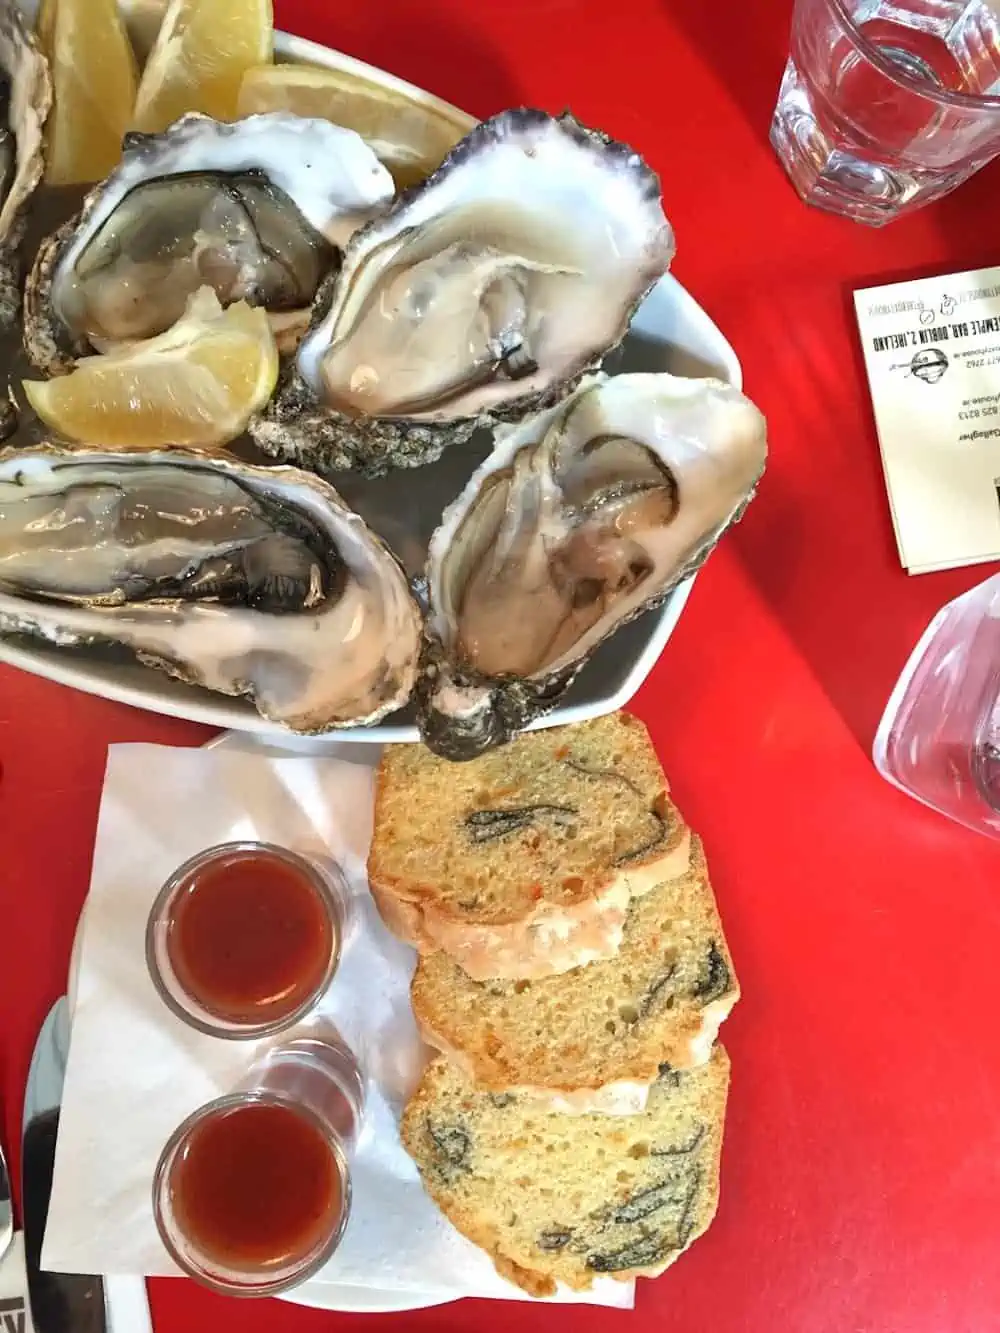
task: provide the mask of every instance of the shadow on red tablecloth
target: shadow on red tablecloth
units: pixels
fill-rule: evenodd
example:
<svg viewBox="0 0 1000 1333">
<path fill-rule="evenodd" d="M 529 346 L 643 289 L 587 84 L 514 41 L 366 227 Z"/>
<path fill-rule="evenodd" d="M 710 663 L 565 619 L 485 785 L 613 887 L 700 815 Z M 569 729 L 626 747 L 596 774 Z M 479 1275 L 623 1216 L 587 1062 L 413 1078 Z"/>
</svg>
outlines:
<svg viewBox="0 0 1000 1333">
<path fill-rule="evenodd" d="M 787 54 L 791 22 L 791 0 L 769 1 L 765 18 L 761 6 L 752 3 L 728 5 L 722 9 L 706 0 L 660 0 L 669 19 L 684 35 L 707 67 L 713 71 L 722 87 L 726 98 L 737 105 L 758 139 L 767 145 L 770 123 Z M 774 10 L 786 11 L 786 17 L 780 21 Z"/>
<path fill-rule="evenodd" d="M 780 290 L 755 284 L 744 292 L 738 348 L 744 364 L 747 391 L 769 418 L 770 461 L 757 498 L 728 538 L 757 588 L 866 754 L 895 680 L 927 623 L 943 604 L 990 573 L 989 565 L 910 577 L 899 562 L 854 319 L 850 287 L 807 271 Z"/>
</svg>

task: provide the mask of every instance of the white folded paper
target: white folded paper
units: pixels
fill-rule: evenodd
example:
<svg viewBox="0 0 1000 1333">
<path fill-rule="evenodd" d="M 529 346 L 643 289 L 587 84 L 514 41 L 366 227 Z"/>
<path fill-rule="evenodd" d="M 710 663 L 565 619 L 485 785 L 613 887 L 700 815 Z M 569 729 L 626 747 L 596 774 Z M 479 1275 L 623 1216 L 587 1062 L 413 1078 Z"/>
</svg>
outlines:
<svg viewBox="0 0 1000 1333">
<path fill-rule="evenodd" d="M 151 1179 L 161 1148 L 177 1124 L 200 1105 L 237 1087 L 263 1043 L 218 1040 L 192 1031 L 163 1006 L 147 973 L 144 955 L 145 924 L 158 889 L 180 862 L 208 846 L 233 839 L 254 838 L 336 857 L 350 884 L 358 925 L 323 1007 L 355 1050 L 369 1077 L 366 1125 L 353 1162 L 353 1210 L 345 1238 L 328 1266 L 299 1293 L 330 1308 L 358 1308 L 357 1289 L 380 1293 L 448 1300 L 462 1296 L 529 1299 L 497 1274 L 488 1258 L 450 1226 L 421 1188 L 419 1174 L 398 1140 L 398 1117 L 428 1055 L 415 1027 L 407 996 L 415 955 L 384 929 L 367 891 L 365 864 L 371 833 L 373 794 L 371 763 L 125 744 L 111 748 L 102 799 L 92 878 L 71 987 L 74 1015 L 52 1197 L 43 1254 L 43 1266 L 60 1271 L 169 1275 L 177 1271 L 159 1241 L 152 1216 Z M 562 1293 L 557 1299 L 632 1308 L 634 1286 L 601 1278 L 591 1294 Z"/>
</svg>

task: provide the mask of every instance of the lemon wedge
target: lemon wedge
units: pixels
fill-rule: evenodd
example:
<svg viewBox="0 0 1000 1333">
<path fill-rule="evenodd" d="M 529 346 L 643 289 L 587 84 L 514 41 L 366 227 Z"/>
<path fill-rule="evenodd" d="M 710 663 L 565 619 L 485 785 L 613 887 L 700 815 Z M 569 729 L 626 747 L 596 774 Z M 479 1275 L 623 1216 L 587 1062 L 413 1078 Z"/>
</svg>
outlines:
<svg viewBox="0 0 1000 1333">
<path fill-rule="evenodd" d="M 83 184 L 103 179 L 119 160 L 123 136 L 131 120 L 137 81 L 135 61 L 115 0 L 42 0 L 37 22 L 37 36 L 52 70 L 54 104 L 46 125 L 46 181 L 53 185 Z"/>
<path fill-rule="evenodd" d="M 170 0 L 142 75 L 135 103 L 133 128 L 146 132 L 160 132 L 185 112 L 198 111 L 229 121 L 237 116 L 237 100 L 243 78 L 248 68 L 270 61 L 273 43 L 273 20 L 271 0 Z"/>
<path fill-rule="evenodd" d="M 398 188 L 404 188 L 429 174 L 455 144 L 474 126 L 474 119 L 457 112 L 453 117 L 411 98 L 401 92 L 352 73 L 306 65 L 280 64 L 259 66 L 246 72 L 240 89 L 237 110 L 240 116 L 261 112 L 285 110 L 299 116 L 323 118 L 356 131 L 391 172 Z"/>
<path fill-rule="evenodd" d="M 49 428 L 71 439 L 103 444 L 115 448 L 147 448 L 171 445 L 212 447 L 224 445 L 242 433 L 251 415 L 265 405 L 274 390 L 278 372 L 278 354 L 266 311 L 239 302 L 223 310 L 213 290 L 205 286 L 190 298 L 184 315 L 171 329 L 153 338 L 129 344 L 109 354 L 83 358 L 69 375 L 45 381 L 22 381 L 29 404 Z"/>
<path fill-rule="evenodd" d="M 133 50 L 140 64 L 144 64 L 153 45 L 161 24 L 166 7 L 167 0 L 119 0 L 119 8 L 129 36 Z"/>
</svg>

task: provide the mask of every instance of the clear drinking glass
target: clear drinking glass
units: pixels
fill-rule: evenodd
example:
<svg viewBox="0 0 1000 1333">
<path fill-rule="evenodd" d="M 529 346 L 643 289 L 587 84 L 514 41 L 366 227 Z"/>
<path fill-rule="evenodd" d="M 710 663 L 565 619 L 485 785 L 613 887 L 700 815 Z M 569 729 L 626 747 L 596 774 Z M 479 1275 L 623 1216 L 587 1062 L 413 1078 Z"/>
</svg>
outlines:
<svg viewBox="0 0 1000 1333">
<path fill-rule="evenodd" d="M 954 601 L 938 613 L 914 651 L 897 684 L 881 722 L 874 745 L 874 761 L 883 776 L 917 799 L 975 830 L 1000 838 L 1000 573 Z"/>
<path fill-rule="evenodd" d="M 235 1039 L 254 1039 L 287 1029 L 309 1013 L 330 984 L 351 926 L 349 891 L 338 866 L 272 844 L 242 841 L 216 845 L 189 859 L 172 874 L 155 899 L 146 927 L 146 958 L 152 982 L 169 1010 L 189 1025 L 211 1036 Z"/>
<path fill-rule="evenodd" d="M 950 192 L 1000 152 L 1000 22 L 993 5 L 982 0 L 795 0 L 790 52 L 771 129 L 771 143 L 796 189 L 806 202 L 867 224 L 882 225 Z"/>
<path fill-rule="evenodd" d="M 159 1234 L 170 1255 L 185 1273 L 218 1292 L 244 1296 L 270 1296 L 291 1288 L 318 1271 L 336 1250 L 347 1224 L 351 1202 L 350 1161 L 364 1115 L 364 1081 L 353 1053 L 332 1029 L 322 1036 L 301 1038 L 271 1050 L 254 1068 L 239 1091 L 203 1106 L 179 1126 L 164 1147 L 153 1178 L 153 1210 Z"/>
</svg>

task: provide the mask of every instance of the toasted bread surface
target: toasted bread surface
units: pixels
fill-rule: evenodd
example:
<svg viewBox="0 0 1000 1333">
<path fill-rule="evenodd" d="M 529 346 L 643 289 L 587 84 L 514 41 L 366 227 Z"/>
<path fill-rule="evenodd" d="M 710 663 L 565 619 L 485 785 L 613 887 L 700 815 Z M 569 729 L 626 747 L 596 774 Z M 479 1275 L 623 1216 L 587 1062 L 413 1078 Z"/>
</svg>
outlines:
<svg viewBox="0 0 1000 1333">
<path fill-rule="evenodd" d="M 596 1276 L 605 1273 L 621 1280 L 660 1274 L 709 1225 L 716 1210 L 729 1063 L 724 1050 L 717 1045 L 709 1063 L 682 1073 L 665 1068 L 651 1089 L 645 1112 L 625 1117 L 592 1114 L 570 1117 L 539 1108 L 534 1101 L 477 1087 L 456 1066 L 439 1057 L 429 1065 L 403 1116 L 401 1138 L 419 1168 L 426 1189 L 456 1228 L 488 1252 L 501 1273 L 534 1296 L 554 1295 L 558 1281 L 575 1290 L 588 1289 Z"/>
<path fill-rule="evenodd" d="M 707 1061 L 719 1026 L 739 997 L 738 985 L 713 894 L 701 843 L 695 838 L 690 872 L 665 882 L 630 904 L 621 945 L 615 956 L 563 974 L 529 981 L 474 980 L 442 952 L 420 958 L 410 990 L 414 1013 L 425 1038 L 486 1088 L 538 1096 L 562 1111 L 640 1110 L 662 1062 L 681 1070 Z"/>
<path fill-rule="evenodd" d="M 375 830 L 368 865 L 372 893 L 389 927 L 425 954 L 443 949 L 472 977 L 530 978 L 555 974 L 616 954 L 631 900 L 688 870 L 691 836 L 668 796 L 668 784 L 644 726 L 626 713 L 618 713 L 579 724 L 524 734 L 509 745 L 457 766 L 418 746 L 390 746 L 385 751 L 376 782 Z"/>
</svg>

